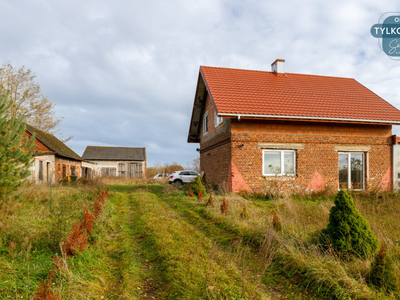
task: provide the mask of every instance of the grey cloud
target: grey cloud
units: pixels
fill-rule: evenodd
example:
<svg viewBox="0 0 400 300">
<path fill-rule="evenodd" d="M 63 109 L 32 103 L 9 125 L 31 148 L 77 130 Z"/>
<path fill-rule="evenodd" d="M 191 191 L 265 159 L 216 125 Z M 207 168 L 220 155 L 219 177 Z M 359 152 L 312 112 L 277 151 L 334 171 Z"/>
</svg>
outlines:
<svg viewBox="0 0 400 300">
<path fill-rule="evenodd" d="M 44 1 L 1 1 L 2 15 L 0 22 L 0 55 L 3 61 L 11 61 L 15 67 L 25 65 L 34 71 L 45 95 L 56 104 L 56 114 L 64 117 L 60 132 L 63 136 L 74 135 L 69 145 L 81 155 L 86 145 L 147 146 L 149 164 L 177 161 L 183 165 L 199 155 L 195 150 L 198 145 L 186 143 L 191 110 L 200 65 L 267 70 L 276 58 L 286 59 L 286 72 L 350 77 L 354 78 L 400 109 L 398 86 L 399 63 L 391 60 L 379 49 L 376 39 L 369 35 L 369 29 L 386 9 L 400 11 L 400 5 L 395 1 L 345 1 L 323 2 L 314 0 L 302 1 L 204 1 Z"/>
</svg>

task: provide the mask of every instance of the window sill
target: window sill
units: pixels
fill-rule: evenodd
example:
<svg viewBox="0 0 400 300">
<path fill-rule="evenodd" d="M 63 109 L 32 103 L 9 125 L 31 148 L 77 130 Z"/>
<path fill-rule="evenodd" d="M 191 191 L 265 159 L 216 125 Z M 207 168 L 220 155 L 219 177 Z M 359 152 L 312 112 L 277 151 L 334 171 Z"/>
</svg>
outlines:
<svg viewBox="0 0 400 300">
<path fill-rule="evenodd" d="M 293 181 L 297 178 L 296 177 L 295 175 L 276 175 L 278 176 L 272 175 L 263 175 L 262 177 L 267 181 Z"/>
</svg>

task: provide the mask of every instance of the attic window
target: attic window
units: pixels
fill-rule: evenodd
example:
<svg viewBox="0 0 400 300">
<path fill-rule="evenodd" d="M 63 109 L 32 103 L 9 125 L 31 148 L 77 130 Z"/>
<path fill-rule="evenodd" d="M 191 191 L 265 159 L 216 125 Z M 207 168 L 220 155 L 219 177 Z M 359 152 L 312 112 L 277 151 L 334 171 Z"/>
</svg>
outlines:
<svg viewBox="0 0 400 300">
<path fill-rule="evenodd" d="M 206 135 L 208 132 L 208 111 L 204 114 L 203 121 L 203 135 Z"/>
<path fill-rule="evenodd" d="M 217 112 L 214 113 L 214 117 L 215 127 L 216 127 L 221 124 L 223 123 L 223 119 L 222 117 L 218 117 Z"/>
</svg>

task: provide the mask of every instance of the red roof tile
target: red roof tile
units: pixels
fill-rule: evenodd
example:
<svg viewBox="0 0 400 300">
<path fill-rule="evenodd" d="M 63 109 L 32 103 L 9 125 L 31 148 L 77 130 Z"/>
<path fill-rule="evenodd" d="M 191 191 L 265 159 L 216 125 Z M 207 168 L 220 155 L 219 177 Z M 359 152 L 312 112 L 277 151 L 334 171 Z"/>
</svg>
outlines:
<svg viewBox="0 0 400 300">
<path fill-rule="evenodd" d="M 290 73 L 278 74 L 270 72 L 201 66 L 201 72 L 207 87 L 216 105 L 219 114 L 231 114 L 288 117 L 325 119 L 360 120 L 364 121 L 396 123 L 400 122 L 400 111 L 380 97 L 353 79 L 349 78 L 296 74 Z"/>
</svg>

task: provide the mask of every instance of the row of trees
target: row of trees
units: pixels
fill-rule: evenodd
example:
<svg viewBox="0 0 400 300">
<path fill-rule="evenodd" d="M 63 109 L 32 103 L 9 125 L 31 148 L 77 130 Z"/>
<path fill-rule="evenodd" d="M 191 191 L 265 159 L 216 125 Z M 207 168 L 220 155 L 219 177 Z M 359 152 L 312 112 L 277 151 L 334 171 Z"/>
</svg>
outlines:
<svg viewBox="0 0 400 300">
<path fill-rule="evenodd" d="M 151 178 L 157 174 L 162 173 L 166 174 L 170 174 L 176 171 L 183 170 L 185 169 L 200 172 L 200 158 L 197 158 L 187 163 L 186 168 L 182 166 L 176 162 L 171 163 L 173 164 L 166 163 L 163 165 L 159 163 L 155 164 L 154 166 L 150 167 L 147 168 L 147 178 Z"/>
<path fill-rule="evenodd" d="M 148 167 L 147 170 L 147 177 L 150 178 L 154 177 L 155 175 L 160 173 L 169 174 L 173 173 L 174 171 L 183 170 L 184 168 L 176 162 L 174 162 L 171 164 L 167 163 L 163 165 L 162 165 L 159 163 L 156 164 L 152 167 Z"/>
</svg>

